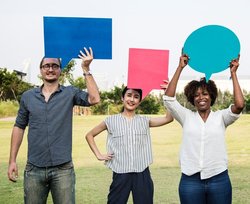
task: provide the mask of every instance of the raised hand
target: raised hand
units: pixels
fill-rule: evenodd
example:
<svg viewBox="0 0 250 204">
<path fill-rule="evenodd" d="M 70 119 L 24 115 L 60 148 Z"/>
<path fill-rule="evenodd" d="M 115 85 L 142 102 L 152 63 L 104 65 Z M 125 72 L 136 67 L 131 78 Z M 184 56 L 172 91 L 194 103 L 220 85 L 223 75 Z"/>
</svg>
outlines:
<svg viewBox="0 0 250 204">
<path fill-rule="evenodd" d="M 85 54 L 84 52 L 80 50 L 80 54 L 77 56 L 82 59 L 82 64 L 81 64 L 83 71 L 88 72 L 89 70 L 89 66 L 93 59 L 93 52 L 91 47 L 90 47 L 88 52 L 88 49 L 84 47 Z"/>
<path fill-rule="evenodd" d="M 239 66 L 239 63 L 240 55 L 238 55 L 238 58 L 231 60 L 230 65 L 229 65 L 231 73 L 236 72 Z"/>
</svg>

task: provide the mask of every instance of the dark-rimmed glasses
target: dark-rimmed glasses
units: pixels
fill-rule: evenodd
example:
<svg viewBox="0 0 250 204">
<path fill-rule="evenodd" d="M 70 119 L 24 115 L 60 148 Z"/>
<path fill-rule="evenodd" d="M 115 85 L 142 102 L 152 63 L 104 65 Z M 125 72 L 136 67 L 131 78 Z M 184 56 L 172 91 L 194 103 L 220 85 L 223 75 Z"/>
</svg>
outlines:
<svg viewBox="0 0 250 204">
<path fill-rule="evenodd" d="M 47 71 L 48 69 L 49 71 L 50 67 L 54 70 L 58 70 L 60 66 L 57 64 L 54 63 L 50 64 L 45 64 L 41 66 L 42 69 Z"/>
</svg>

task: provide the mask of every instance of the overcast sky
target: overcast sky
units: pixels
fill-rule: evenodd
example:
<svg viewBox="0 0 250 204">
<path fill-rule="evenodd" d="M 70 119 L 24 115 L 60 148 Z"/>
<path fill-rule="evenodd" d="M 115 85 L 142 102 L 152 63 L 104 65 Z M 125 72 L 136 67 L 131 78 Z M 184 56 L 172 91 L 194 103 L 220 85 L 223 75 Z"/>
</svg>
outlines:
<svg viewBox="0 0 250 204">
<path fill-rule="evenodd" d="M 228 0 L 212 0 L 208 1 L 194 0 L 185 1 L 177 0 L 172 1 L 164 0 L 128 0 L 124 1 L 114 0 L 73 0 L 69 1 L 59 0 L 24 0 L 20 1 L 2 0 L 0 8 L 0 67 L 4 67 L 23 71 L 25 64 L 29 64 L 28 79 L 33 83 L 38 83 L 39 65 L 40 60 L 44 55 L 43 26 L 43 16 L 73 17 L 112 18 L 113 53 L 112 60 L 94 60 L 91 67 L 93 73 L 96 74 L 96 79 L 100 84 L 105 82 L 107 86 L 111 87 L 118 82 L 127 83 L 128 57 L 128 48 L 160 49 L 170 50 L 169 75 L 171 77 L 175 70 L 178 63 L 181 48 L 189 35 L 195 30 L 203 26 L 213 24 L 225 26 L 233 31 L 239 38 L 241 45 L 241 60 L 238 75 L 250 77 L 250 62 L 249 58 L 250 50 L 250 35 L 249 20 L 250 0 L 240 0 L 236 1 Z M 204 76 L 204 74 L 195 71 L 188 67 L 184 71 L 183 76 Z M 211 78 L 221 75 L 229 77 L 229 69 L 213 75 Z M 75 76 L 81 76 L 82 71 L 80 67 L 76 66 L 74 73 Z"/>
</svg>

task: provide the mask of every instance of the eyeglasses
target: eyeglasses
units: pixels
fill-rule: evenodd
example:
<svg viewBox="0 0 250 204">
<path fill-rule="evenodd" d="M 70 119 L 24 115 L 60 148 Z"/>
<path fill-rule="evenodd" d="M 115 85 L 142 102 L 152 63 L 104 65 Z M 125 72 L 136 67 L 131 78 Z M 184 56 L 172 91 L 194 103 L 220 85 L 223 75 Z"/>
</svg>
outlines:
<svg viewBox="0 0 250 204">
<path fill-rule="evenodd" d="M 48 69 L 49 71 L 50 67 L 54 70 L 58 70 L 60 66 L 57 64 L 54 63 L 50 64 L 45 64 L 41 66 L 43 67 L 40 67 L 47 71 Z"/>
</svg>

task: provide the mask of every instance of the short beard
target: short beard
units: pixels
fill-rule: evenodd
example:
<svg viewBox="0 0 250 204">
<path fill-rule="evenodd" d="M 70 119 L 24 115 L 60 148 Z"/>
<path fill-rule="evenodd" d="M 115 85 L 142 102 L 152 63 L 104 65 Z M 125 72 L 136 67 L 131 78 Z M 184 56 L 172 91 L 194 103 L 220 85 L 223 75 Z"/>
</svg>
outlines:
<svg viewBox="0 0 250 204">
<path fill-rule="evenodd" d="M 53 83 L 59 80 L 57 79 L 44 79 L 44 81 L 46 81 L 48 83 Z"/>
</svg>

